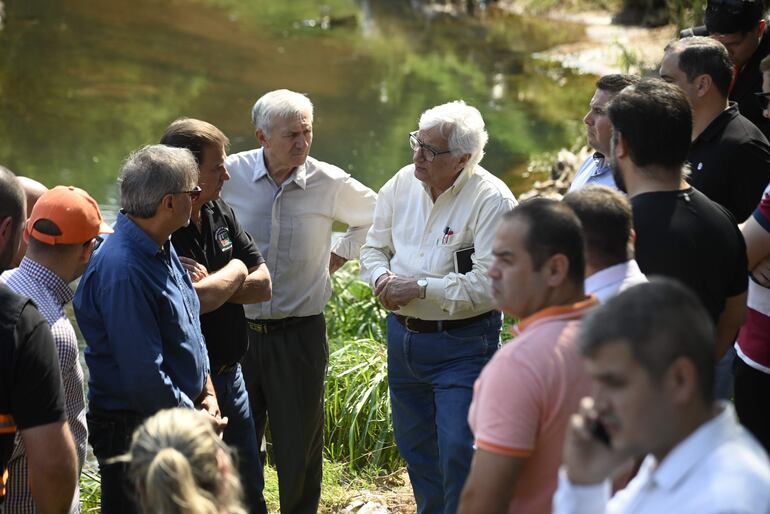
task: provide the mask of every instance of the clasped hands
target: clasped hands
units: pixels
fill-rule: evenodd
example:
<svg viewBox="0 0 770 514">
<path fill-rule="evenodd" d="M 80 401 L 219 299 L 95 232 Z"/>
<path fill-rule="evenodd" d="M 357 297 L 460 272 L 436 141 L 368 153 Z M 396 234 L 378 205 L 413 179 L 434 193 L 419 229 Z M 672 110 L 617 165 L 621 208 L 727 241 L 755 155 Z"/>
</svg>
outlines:
<svg viewBox="0 0 770 514">
<path fill-rule="evenodd" d="M 419 287 L 415 278 L 399 276 L 388 270 L 378 278 L 375 285 L 374 294 L 386 309 L 393 311 L 398 309 L 406 305 L 419 296 Z"/>
</svg>

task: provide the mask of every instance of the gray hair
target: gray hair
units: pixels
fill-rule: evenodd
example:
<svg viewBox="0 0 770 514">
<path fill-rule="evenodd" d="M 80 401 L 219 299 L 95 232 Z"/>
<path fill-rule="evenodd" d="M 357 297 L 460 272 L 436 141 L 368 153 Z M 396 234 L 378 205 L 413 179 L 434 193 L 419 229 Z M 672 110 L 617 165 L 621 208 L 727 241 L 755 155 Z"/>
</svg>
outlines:
<svg viewBox="0 0 770 514">
<path fill-rule="evenodd" d="M 488 140 L 488 136 L 483 119 L 477 108 L 467 105 L 464 101 L 460 100 L 436 106 L 424 112 L 421 116 L 419 122 L 419 130 L 428 130 L 437 126 L 441 136 L 447 139 L 450 151 L 454 155 L 471 154 L 467 166 L 472 172 L 484 156 L 484 148 Z"/>
<path fill-rule="evenodd" d="M 148 145 L 130 154 L 123 165 L 120 176 L 121 206 L 125 213 L 144 219 L 151 218 L 155 215 L 158 206 L 166 194 L 192 190 L 197 185 L 199 172 L 197 163 L 193 155 L 188 149 L 174 148 L 163 145 Z"/>
<path fill-rule="evenodd" d="M 291 119 L 309 111 L 312 123 L 313 113 L 313 104 L 306 95 L 286 89 L 280 89 L 266 93 L 256 101 L 252 109 L 252 122 L 255 128 L 261 130 L 268 138 L 273 125 L 273 121 L 277 118 Z"/>
</svg>

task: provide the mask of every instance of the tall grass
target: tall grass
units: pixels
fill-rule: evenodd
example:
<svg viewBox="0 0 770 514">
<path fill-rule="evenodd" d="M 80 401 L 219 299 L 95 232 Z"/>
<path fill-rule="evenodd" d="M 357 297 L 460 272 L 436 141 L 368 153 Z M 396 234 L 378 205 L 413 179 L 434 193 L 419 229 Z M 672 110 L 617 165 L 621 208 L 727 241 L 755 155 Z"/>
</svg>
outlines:
<svg viewBox="0 0 770 514">
<path fill-rule="evenodd" d="M 390 415 L 390 402 L 387 379 L 387 350 L 385 339 L 384 319 L 387 313 L 374 298 L 368 285 L 358 279 L 358 263 L 349 263 L 333 277 L 334 296 L 325 310 L 328 326 L 330 353 L 325 395 L 325 449 L 328 460 L 346 463 L 350 471 L 363 471 L 376 474 L 390 473 L 403 466 L 395 446 Z"/>
</svg>

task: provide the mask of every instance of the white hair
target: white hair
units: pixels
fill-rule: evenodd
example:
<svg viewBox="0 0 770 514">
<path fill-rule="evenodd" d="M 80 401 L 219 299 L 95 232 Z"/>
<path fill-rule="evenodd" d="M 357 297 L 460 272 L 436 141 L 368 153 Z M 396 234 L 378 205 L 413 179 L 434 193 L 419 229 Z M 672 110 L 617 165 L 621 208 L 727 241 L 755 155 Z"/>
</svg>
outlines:
<svg viewBox="0 0 770 514">
<path fill-rule="evenodd" d="M 312 123 L 313 111 L 313 104 L 306 95 L 285 89 L 279 89 L 267 93 L 258 99 L 253 106 L 251 115 L 253 124 L 256 129 L 262 130 L 265 136 L 269 136 L 272 128 L 273 122 L 276 118 L 280 118 L 289 119 L 297 117 L 306 112 L 310 112 L 310 120 Z"/>
<path fill-rule="evenodd" d="M 467 166 L 472 172 L 484 156 L 484 148 L 488 140 L 488 136 L 483 119 L 477 108 L 467 105 L 462 99 L 433 107 L 422 114 L 419 121 L 419 129 L 424 131 L 438 126 L 440 135 L 447 139 L 449 148 L 453 155 L 471 154 Z"/>
</svg>

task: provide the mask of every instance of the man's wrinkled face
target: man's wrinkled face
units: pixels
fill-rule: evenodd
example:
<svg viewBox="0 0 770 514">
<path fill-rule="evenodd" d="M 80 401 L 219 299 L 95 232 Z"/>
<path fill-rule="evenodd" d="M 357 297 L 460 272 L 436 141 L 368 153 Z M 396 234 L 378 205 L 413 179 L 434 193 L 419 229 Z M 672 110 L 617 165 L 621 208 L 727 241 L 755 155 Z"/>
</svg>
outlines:
<svg viewBox="0 0 770 514">
<path fill-rule="evenodd" d="M 449 144 L 448 139 L 442 135 L 438 127 L 433 127 L 425 130 L 419 130 L 416 134 L 416 138 L 420 145 L 413 152 L 413 161 L 415 168 L 414 174 L 417 179 L 434 189 L 442 191 L 451 186 L 467 160 L 448 152 Z M 428 153 L 432 151 L 435 155 L 430 161 Z"/>
<path fill-rule="evenodd" d="M 610 149 L 611 123 L 607 114 L 607 108 L 609 103 L 616 94 L 597 88 L 590 102 L 590 110 L 585 116 L 583 120 L 587 127 L 586 129 L 588 144 L 596 151 L 605 156 L 609 155 Z"/>
<path fill-rule="evenodd" d="M 287 118 L 278 117 L 272 120 L 272 124 L 269 135 L 259 140 L 263 145 L 271 169 L 278 169 L 287 168 L 292 169 L 302 165 L 306 161 L 313 139 L 312 115 L 309 110 L 296 116 Z"/>
</svg>

